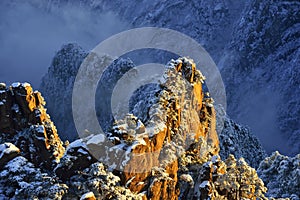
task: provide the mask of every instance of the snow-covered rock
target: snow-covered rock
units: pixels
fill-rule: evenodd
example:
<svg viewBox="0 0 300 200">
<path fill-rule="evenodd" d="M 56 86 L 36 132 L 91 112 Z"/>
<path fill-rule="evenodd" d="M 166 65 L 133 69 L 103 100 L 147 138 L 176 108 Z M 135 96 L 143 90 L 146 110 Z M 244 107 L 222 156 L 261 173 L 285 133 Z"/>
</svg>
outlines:
<svg viewBox="0 0 300 200">
<path fill-rule="evenodd" d="M 262 181 L 258 176 L 254 168 L 252 168 L 245 162 L 243 158 L 236 160 L 233 155 L 229 155 L 225 162 L 221 160 L 219 156 L 217 155 L 206 159 L 203 164 L 193 165 L 187 165 L 189 176 L 192 177 L 193 183 L 193 187 L 186 184 L 182 180 L 180 190 L 181 188 L 179 199 L 189 199 L 193 198 L 200 199 L 225 199 L 250 199 L 261 199 L 265 200 L 267 199 L 264 195 L 267 189 Z M 188 161 L 186 164 L 190 164 Z"/>
<path fill-rule="evenodd" d="M 81 140 L 83 139 L 79 139 L 69 144 L 63 156 L 58 164 L 55 168 L 54 171 L 62 180 L 66 180 L 70 178 L 72 176 L 76 174 L 80 171 L 88 167 L 93 163 L 96 162 L 95 158 L 90 154 L 87 148 L 86 143 Z"/>
<path fill-rule="evenodd" d="M 18 148 L 14 145 L 11 143 L 3 143 L 5 144 L 0 144 L 0 169 L 2 169 L 7 162 L 14 158 L 18 156 L 20 152 L 19 148 Z"/>
<path fill-rule="evenodd" d="M 0 198 L 3 199 L 52 199 L 61 200 L 68 190 L 68 185 L 58 183 L 51 175 L 44 173 L 43 174 L 39 168 L 37 168 L 24 157 L 18 156 L 7 163 L 4 167 L 0 173 Z"/>
<path fill-rule="evenodd" d="M 251 199 L 256 198 L 265 200 L 266 187 L 253 168 L 249 166 L 243 158 L 236 159 L 232 154 L 223 162 L 218 155 L 219 145 L 216 129 L 217 123 L 212 99 L 202 91 L 202 86 L 204 79 L 200 72 L 196 69 L 192 59 L 180 58 L 169 62 L 164 78 L 161 83 L 156 85 L 150 84 L 135 91 L 130 101 L 130 111 L 136 113 L 139 117 L 129 113 L 122 119 L 115 121 L 105 135 L 88 132 L 86 137 L 65 145 L 66 149 L 63 156 L 56 152 L 57 145 L 62 145 L 57 134 L 52 127 L 54 126 L 47 115 L 40 115 L 45 112 L 44 108 L 39 104 L 39 119 L 46 123 L 26 125 L 11 138 L 3 132 L 0 139 L 11 140 L 16 139 L 24 157 L 20 156 L 5 162 L 3 169 L 0 173 L 0 197 L 5 199 L 10 198 L 70 199 L 77 198 L 89 198 L 89 194 L 94 194 L 95 199 L 146 199 L 150 197 L 165 199 L 189 199 L 193 198 L 204 199 L 214 198 L 219 199 Z M 258 162 L 263 153 L 257 140 L 244 128 L 226 118 L 221 145 L 225 150 L 222 156 L 226 156 L 226 147 L 230 153 L 240 146 L 250 148 L 249 152 L 241 151 L 235 151 L 236 155 L 240 156 L 244 155 L 254 165 Z M 14 84 L 13 87 L 17 95 L 23 94 L 19 100 L 20 109 L 14 106 L 13 110 L 28 117 L 37 105 L 29 102 L 42 102 L 30 97 L 32 93 L 28 84 Z M 291 165 L 288 160 L 281 160 L 276 172 L 278 176 L 285 182 L 285 178 L 289 173 L 288 169 L 292 165 L 293 175 L 297 180 L 289 183 L 290 192 L 278 196 L 296 198 L 298 179 L 299 163 L 296 158 Z M 267 184 L 273 189 L 277 187 L 277 181 L 273 176 Z M 261 164 L 260 168 L 266 169 L 262 176 L 269 173 L 268 164 Z M 50 151 L 43 151 L 43 143 L 50 145 Z M 50 159 L 43 154 L 54 151 Z M 22 87 L 28 88 L 23 93 L 19 91 Z M 249 153 L 259 153 L 251 158 Z M 27 101 L 20 101 L 28 94 Z M 11 90 L 3 86 L 5 90 L 4 94 Z M 246 145 L 241 138 L 249 140 Z M 7 95 L 3 95 L 2 99 L 7 99 Z M 111 145 L 105 147 L 107 141 Z M 137 112 L 143 107 L 143 112 Z M 7 148 L 1 148 L 4 153 Z M 24 120 L 30 120 L 23 116 Z"/>
<path fill-rule="evenodd" d="M 96 200 L 95 196 L 93 192 L 89 192 L 87 193 L 86 193 L 83 195 L 82 196 L 80 199 L 81 200 Z"/>
<path fill-rule="evenodd" d="M 300 153 L 294 157 L 290 157 L 282 155 L 277 151 L 270 156 L 264 159 L 260 164 L 258 170 L 259 175 L 265 183 L 268 189 L 267 196 L 271 197 L 280 198 L 289 198 L 292 200 L 296 200 L 300 199 Z"/>
<path fill-rule="evenodd" d="M 74 192 L 69 194 L 69 198 L 76 198 L 76 196 L 81 196 L 81 198 L 85 197 L 89 194 L 93 193 L 95 199 L 129 199 L 142 200 L 145 195 L 143 194 L 135 194 L 125 187 L 120 185 L 120 180 L 121 182 L 121 178 L 108 171 L 106 167 L 102 163 L 96 162 L 80 172 L 79 174 L 71 177 L 69 182 L 69 186 Z"/>
</svg>

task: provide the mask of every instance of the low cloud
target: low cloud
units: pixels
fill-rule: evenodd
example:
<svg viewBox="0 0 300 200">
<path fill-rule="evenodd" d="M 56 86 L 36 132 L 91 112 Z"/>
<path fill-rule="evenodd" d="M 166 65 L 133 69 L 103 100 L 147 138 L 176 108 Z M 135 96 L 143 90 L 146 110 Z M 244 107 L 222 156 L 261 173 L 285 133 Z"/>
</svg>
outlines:
<svg viewBox="0 0 300 200">
<path fill-rule="evenodd" d="M 26 81 L 32 83 L 36 89 L 39 85 L 40 81 L 42 77 L 47 71 L 53 57 L 63 44 L 71 42 L 76 42 L 85 49 L 91 49 L 104 39 L 114 34 L 127 29 L 129 26 L 120 20 L 112 13 L 100 13 L 81 6 L 70 5 L 66 6 L 53 6 L 49 9 L 48 5 L 23 3 L 7 3 L 0 2 L 0 82 L 5 82 L 9 84 L 16 81 Z"/>
</svg>

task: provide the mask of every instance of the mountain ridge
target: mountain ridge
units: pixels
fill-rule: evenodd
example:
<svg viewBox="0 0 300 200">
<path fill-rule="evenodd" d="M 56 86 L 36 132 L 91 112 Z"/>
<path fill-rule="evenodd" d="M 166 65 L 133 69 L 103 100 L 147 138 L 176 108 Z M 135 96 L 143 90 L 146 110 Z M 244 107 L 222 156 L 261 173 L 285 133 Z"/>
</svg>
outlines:
<svg viewBox="0 0 300 200">
<path fill-rule="evenodd" d="M 192 70 L 194 65 L 192 59 L 180 58 L 172 61 L 168 64 L 166 82 L 171 87 L 181 88 L 178 94 L 165 91 L 163 86 L 160 90 L 156 103 L 149 105 L 151 114 L 148 123 L 158 126 L 158 129 L 145 129 L 143 123 L 132 114 L 115 123 L 108 136 L 113 144 L 116 151 L 111 154 L 111 148 L 106 149 L 104 140 L 99 138 L 99 133 L 90 133 L 84 138 L 63 145 L 58 136 L 53 139 L 45 137 L 42 141 L 60 148 L 63 154 L 58 154 L 51 148 L 46 148 L 54 155 L 55 161 L 50 166 L 46 156 L 39 156 L 43 151 L 32 151 L 37 155 L 29 156 L 23 142 L 19 143 L 13 139 L 9 140 L 17 145 L 6 143 L 0 146 L 0 158 L 2 169 L 0 173 L 0 197 L 6 199 L 10 198 L 69 199 L 77 198 L 88 199 L 158 199 L 162 198 L 173 199 L 199 198 L 204 199 L 234 199 L 242 197 L 246 199 L 258 198 L 266 200 L 265 194 L 267 190 L 262 181 L 258 176 L 255 169 L 250 167 L 243 158 L 237 159 L 231 154 L 224 162 L 218 155 L 219 143 L 216 137 L 216 118 L 212 104 L 206 102 L 211 102 L 210 97 L 202 93 L 201 87 L 195 87 L 202 82 L 201 72 Z M 1 83 L 1 97 L 2 107 L 6 105 L 7 95 L 12 91 L 23 91 L 23 93 L 14 92 L 13 95 L 25 94 L 17 101 L 17 105 L 21 105 L 20 114 L 27 119 L 30 113 L 36 109 L 44 111 L 42 98 L 38 92 L 34 92 L 28 83 L 22 84 L 16 83 L 8 88 Z M 267 184 L 274 190 L 278 188 L 283 177 L 275 179 L 272 173 L 268 173 L 278 162 L 267 164 L 268 157 L 260 167 L 260 172 L 265 179 L 274 181 L 274 185 Z M 155 152 L 159 152 L 162 156 L 146 158 L 143 165 L 144 173 L 136 172 L 139 160 L 135 160 L 135 153 L 148 152 L 146 146 L 151 146 Z M 24 123 L 25 131 L 19 130 L 17 139 L 23 140 L 29 136 L 30 148 L 40 148 L 40 143 L 33 142 L 30 138 L 34 132 L 26 131 L 26 127 L 35 127 L 30 120 L 29 123 Z M 277 197 L 281 195 L 295 199 L 299 198 L 294 183 L 287 183 L 292 186 L 288 193 L 270 193 Z M 106 165 L 109 159 L 115 162 L 114 156 L 122 156 L 118 158 L 119 164 L 110 166 L 120 166 L 121 172 Z M 193 118 L 195 123 L 191 126 L 186 123 L 185 118 L 180 119 L 178 112 L 189 119 L 192 113 L 200 118 Z M 298 170 L 299 165 L 287 170 L 293 175 Z M 5 130 L 1 130 L 2 142 L 7 141 Z M 16 110 L 12 103 L 6 110 Z M 148 135 L 148 130 L 156 130 L 157 133 Z M 49 115 L 36 115 L 43 116 L 45 121 L 49 120 Z M 0 112 L 0 119 L 4 119 L 5 113 Z M 183 94 L 185 94 L 184 101 L 178 101 Z M 294 158 L 292 162 L 297 163 L 300 158 Z M 45 127 L 47 131 L 55 129 L 54 125 L 51 129 Z M 281 174 L 283 172 L 279 167 L 277 173 Z M 185 87 L 185 79 L 188 85 L 193 87 Z M 42 125 L 37 125 L 37 133 Z M 187 109 L 179 112 L 180 107 Z M 15 129 L 10 129 L 12 133 L 16 133 Z M 104 155 L 104 164 L 100 161 Z M 35 162 L 35 158 L 40 158 L 39 162 Z M 199 93 L 196 99 L 192 96 Z M 200 93 L 192 91 L 200 89 Z M 158 113 L 166 113 L 166 117 Z M 36 122 L 44 124 L 44 120 Z M 167 123 L 161 126 L 160 122 Z M 179 78 L 181 81 L 173 82 Z M 39 134 L 38 141 L 42 139 Z M 144 139 L 139 139 L 142 134 Z M 98 149 L 96 154 L 94 148 Z M 194 101 L 189 101 L 190 97 Z M 140 102 L 143 98 L 136 102 Z"/>
</svg>

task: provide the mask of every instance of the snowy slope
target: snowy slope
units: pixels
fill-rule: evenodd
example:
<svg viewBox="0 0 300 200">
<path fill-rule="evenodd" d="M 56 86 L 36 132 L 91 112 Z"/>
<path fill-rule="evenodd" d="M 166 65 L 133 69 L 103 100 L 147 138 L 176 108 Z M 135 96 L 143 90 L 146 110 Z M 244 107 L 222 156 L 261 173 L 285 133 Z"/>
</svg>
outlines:
<svg viewBox="0 0 300 200">
<path fill-rule="evenodd" d="M 284 198 L 290 197 L 290 199 L 295 200 L 300 199 L 300 187 L 299 189 L 300 181 L 300 153 L 294 157 L 289 157 L 282 155 L 276 151 L 271 156 L 264 159 L 261 163 L 257 171 L 259 175 L 262 179 L 268 188 L 267 196 L 274 197 L 286 197 Z"/>
<path fill-rule="evenodd" d="M 253 1 L 246 9 L 244 14 L 236 28 L 231 42 L 228 46 L 228 50 L 224 55 L 222 62 L 222 69 L 223 79 L 227 85 L 228 111 L 229 115 L 239 122 L 248 124 L 261 140 L 266 148 L 270 151 L 275 150 L 274 143 L 276 143 L 279 150 L 291 156 L 300 152 L 300 105 L 300 84 L 299 80 L 300 74 L 299 60 L 300 56 L 300 14 L 299 16 L 300 5 L 299 1 Z"/>
</svg>

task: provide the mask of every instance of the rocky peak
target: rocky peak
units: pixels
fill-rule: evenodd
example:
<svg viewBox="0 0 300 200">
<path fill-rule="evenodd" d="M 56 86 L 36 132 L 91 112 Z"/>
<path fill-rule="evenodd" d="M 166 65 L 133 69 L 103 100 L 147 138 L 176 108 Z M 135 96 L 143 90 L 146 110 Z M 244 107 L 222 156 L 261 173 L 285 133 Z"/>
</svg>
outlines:
<svg viewBox="0 0 300 200">
<path fill-rule="evenodd" d="M 121 183 L 133 192 L 145 194 L 145 198 L 154 199 L 177 199 L 180 193 L 178 176 L 179 170 L 179 159 L 183 156 L 187 156 L 196 163 L 210 156 L 218 153 L 219 149 L 218 137 L 216 131 L 215 113 L 211 98 L 204 95 L 202 89 L 202 84 L 205 78 L 197 69 L 193 60 L 186 58 L 180 58 L 176 60 L 171 60 L 167 66 L 164 76 L 164 81 L 159 85 L 155 94 L 152 100 L 142 98 L 136 102 L 134 108 L 138 110 L 138 105 L 145 104 L 146 116 L 143 121 L 132 114 L 126 115 L 124 119 L 116 121 L 107 136 L 114 146 L 108 149 L 104 148 L 104 139 L 99 140 L 95 138 L 102 138 L 102 134 L 89 136 L 86 147 L 93 152 L 98 152 L 94 156 L 101 161 L 109 162 L 110 165 L 121 171 L 118 172 L 121 179 Z M 66 167 L 62 165 L 56 169 L 58 171 Z M 62 173 L 62 177 L 66 174 Z"/>
<path fill-rule="evenodd" d="M 60 137 L 63 139 L 72 141 L 77 137 L 76 130 L 74 126 L 72 116 L 71 99 L 73 86 L 75 78 L 81 63 L 87 54 L 80 46 L 75 43 L 71 43 L 62 46 L 62 47 L 56 54 L 52 60 L 51 66 L 49 67 L 48 72 L 42 79 L 41 85 L 39 89 L 43 94 L 47 102 L 47 106 L 48 112 L 55 123 L 57 127 L 61 132 Z"/>
<path fill-rule="evenodd" d="M 29 83 L 14 83 L 8 87 L 1 82 L 0 87 L 0 139 L 1 143 L 6 142 L 10 142 L 16 145 L 21 151 L 21 155 L 25 156 L 29 160 L 38 166 L 43 166 L 49 169 L 61 158 L 64 152 L 64 148 L 57 132 L 56 128 L 51 120 L 44 107 L 45 101 L 39 92 L 33 90 Z"/>
<path fill-rule="evenodd" d="M 138 96 L 141 98 L 132 100 L 131 103 L 134 110 L 139 110 L 139 105 L 144 105 L 144 116 L 137 117 L 133 114 L 128 114 L 122 119 L 116 120 L 111 129 L 106 136 L 111 145 L 107 149 L 103 134 L 90 135 L 85 138 L 76 141 L 70 144 L 63 158 L 55 170 L 56 174 L 63 180 L 68 180 L 90 165 L 95 162 L 94 157 L 105 164 L 112 167 L 114 173 L 120 177 L 120 184 L 128 188 L 131 192 L 141 194 L 143 199 L 177 199 L 180 193 L 179 180 L 178 176 L 181 169 L 180 163 L 183 158 L 187 157 L 194 163 L 200 163 L 209 157 L 218 153 L 219 149 L 218 137 L 216 131 L 216 119 L 212 99 L 204 94 L 202 90 L 202 85 L 205 79 L 201 72 L 197 70 L 195 64 L 192 59 L 186 58 L 178 58 L 180 59 L 170 61 L 163 76 L 163 82 L 155 87 L 154 94 L 150 96 L 154 99 L 147 99 L 148 92 L 137 90 L 133 96 Z M 151 90 L 145 90 L 151 93 Z"/>
<path fill-rule="evenodd" d="M 88 52 L 83 50 L 78 44 L 72 43 L 61 46 L 62 47 L 56 54 L 49 69 L 47 74 L 43 77 L 40 89 L 44 96 L 47 102 L 47 107 L 48 111 L 60 132 L 60 137 L 66 140 L 73 141 L 79 138 L 73 121 L 72 108 L 72 96 L 73 86 L 79 68 L 85 57 L 87 56 Z M 98 119 L 100 123 L 103 127 L 108 127 L 111 122 L 111 113 L 109 112 L 110 108 L 110 97 L 115 85 L 125 72 L 134 67 L 134 65 L 130 59 L 121 59 L 116 60 L 105 70 L 101 79 L 99 82 L 96 95 L 96 99 L 102 99 L 96 102 L 96 107 Z M 85 70 L 85 76 L 90 78 L 91 82 L 100 77 L 95 77 L 95 71 L 100 69 L 98 65 L 95 65 L 92 71 Z M 94 53 L 90 58 L 94 59 L 94 63 L 102 63 L 113 58 L 107 57 L 100 57 Z"/>
</svg>

